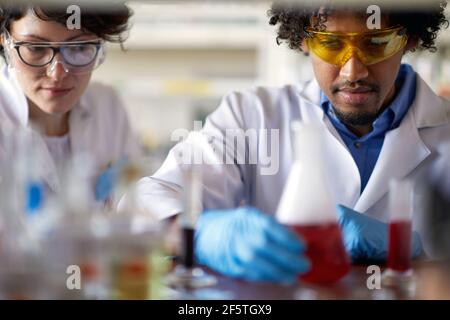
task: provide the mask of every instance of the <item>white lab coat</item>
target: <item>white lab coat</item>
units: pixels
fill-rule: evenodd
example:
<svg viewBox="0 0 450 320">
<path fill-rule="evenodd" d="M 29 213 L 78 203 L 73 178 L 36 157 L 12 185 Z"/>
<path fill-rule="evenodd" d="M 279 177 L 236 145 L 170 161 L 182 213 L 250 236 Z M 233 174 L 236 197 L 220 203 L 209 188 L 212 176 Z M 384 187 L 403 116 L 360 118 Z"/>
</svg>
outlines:
<svg viewBox="0 0 450 320">
<path fill-rule="evenodd" d="M 126 112 L 116 92 L 110 87 L 97 83 L 90 83 L 79 102 L 71 111 L 69 117 L 69 136 L 72 154 L 88 154 L 92 160 L 93 171 L 90 179 L 93 183 L 97 175 L 110 164 L 125 156 L 132 158 L 137 156 L 141 153 L 140 146 L 130 128 Z M 29 127 L 27 100 L 13 72 L 4 66 L 0 76 L 0 123 L 5 126 L 16 127 Z M 40 169 L 49 189 L 57 193 L 60 189 L 60 180 L 55 163 L 42 137 L 35 134 L 36 143 L 42 148 L 42 160 Z M 0 162 L 5 149 L 4 145 L 6 137 L 0 137 Z"/>
<path fill-rule="evenodd" d="M 279 129 L 279 145 L 273 145 L 274 150 L 279 152 L 279 165 L 270 170 L 259 162 L 255 165 L 223 164 L 218 168 L 212 165 L 203 165 L 203 208 L 207 209 L 236 207 L 243 204 L 252 205 L 269 214 L 275 213 L 294 158 L 290 125 L 292 120 L 321 123 L 325 131 L 324 156 L 331 192 L 336 202 L 382 221 L 388 221 L 388 188 L 390 178 L 418 178 L 422 176 L 439 179 L 449 189 L 450 162 L 448 156 L 450 136 L 450 103 L 438 97 L 418 75 L 416 99 L 398 128 L 387 133 L 376 165 L 364 191 L 360 194 L 360 177 L 357 166 L 345 144 L 320 106 L 320 88 L 315 80 L 299 85 L 290 85 L 280 88 L 268 88 L 260 87 L 246 92 L 234 92 L 225 97 L 218 109 L 207 118 L 203 131 L 209 135 L 215 136 L 215 141 L 207 146 L 218 151 L 223 142 L 226 129 L 234 128 Z M 182 211 L 182 193 L 183 184 L 182 173 L 175 156 L 183 147 L 182 143 L 174 147 L 162 166 L 153 176 L 141 179 L 138 185 L 138 203 L 144 209 L 165 218 Z M 246 152 L 263 157 L 265 139 L 259 137 L 256 143 L 246 145 Z M 421 232 L 421 218 L 415 213 L 413 227 Z M 310 201 L 299 193 L 298 200 Z M 275 174 L 266 174 L 273 170 Z"/>
</svg>

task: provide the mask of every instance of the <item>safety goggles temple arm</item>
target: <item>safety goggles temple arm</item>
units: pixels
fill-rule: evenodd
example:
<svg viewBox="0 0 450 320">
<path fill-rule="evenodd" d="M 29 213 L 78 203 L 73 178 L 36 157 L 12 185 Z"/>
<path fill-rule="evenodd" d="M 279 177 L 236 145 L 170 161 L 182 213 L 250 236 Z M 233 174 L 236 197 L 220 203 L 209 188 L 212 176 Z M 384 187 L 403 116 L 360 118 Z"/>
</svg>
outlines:
<svg viewBox="0 0 450 320">
<path fill-rule="evenodd" d="M 65 46 L 77 46 L 85 44 L 96 45 L 100 46 L 104 44 L 104 40 L 102 39 L 97 39 L 93 40 L 78 41 L 64 42 L 42 42 L 22 41 L 18 41 L 14 43 L 17 45 L 31 45 L 44 47 Z"/>
<path fill-rule="evenodd" d="M 12 40 L 12 38 L 9 32 L 5 26 L 1 26 L 0 32 L 0 36 L 1 35 L 5 37 L 5 41 Z"/>
<path fill-rule="evenodd" d="M 407 35 L 408 31 L 406 27 L 402 27 L 398 32 L 398 35 L 402 36 Z"/>
<path fill-rule="evenodd" d="M 304 34 L 304 38 L 308 38 L 309 39 L 313 38 L 313 33 L 309 30 L 307 30 L 311 27 L 304 26 L 303 29 Z"/>
</svg>

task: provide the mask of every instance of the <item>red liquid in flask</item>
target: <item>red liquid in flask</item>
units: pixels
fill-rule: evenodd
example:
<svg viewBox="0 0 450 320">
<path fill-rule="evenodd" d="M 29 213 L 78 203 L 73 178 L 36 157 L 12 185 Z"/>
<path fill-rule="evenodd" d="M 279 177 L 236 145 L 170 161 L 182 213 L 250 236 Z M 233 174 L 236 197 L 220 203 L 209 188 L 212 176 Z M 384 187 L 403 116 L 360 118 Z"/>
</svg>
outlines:
<svg viewBox="0 0 450 320">
<path fill-rule="evenodd" d="M 389 268 L 395 271 L 402 272 L 406 271 L 410 269 L 411 255 L 411 222 L 407 220 L 403 221 L 396 221 L 390 222 L 389 227 L 389 239 L 388 262 L 388 268 Z"/>
<path fill-rule="evenodd" d="M 348 273 L 350 269 L 350 261 L 345 250 L 342 240 L 341 232 L 338 225 L 334 223 L 323 225 L 293 226 L 294 231 L 304 240 L 307 245 L 307 250 L 305 254 L 312 264 L 310 271 L 300 276 L 299 279 L 306 282 L 325 284 L 330 284 L 336 282 Z"/>
</svg>

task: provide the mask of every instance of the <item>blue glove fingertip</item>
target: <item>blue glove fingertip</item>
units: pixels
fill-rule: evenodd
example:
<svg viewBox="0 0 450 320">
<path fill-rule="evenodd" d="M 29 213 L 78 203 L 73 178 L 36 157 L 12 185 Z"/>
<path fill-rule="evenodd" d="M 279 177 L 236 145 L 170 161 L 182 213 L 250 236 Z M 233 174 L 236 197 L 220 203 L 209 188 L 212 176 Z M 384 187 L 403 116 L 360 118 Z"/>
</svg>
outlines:
<svg viewBox="0 0 450 320">
<path fill-rule="evenodd" d="M 294 277 L 286 277 L 286 278 L 281 280 L 280 283 L 281 285 L 285 285 L 290 286 L 296 284 L 298 280 L 296 276 L 292 276 Z"/>
<path fill-rule="evenodd" d="M 298 273 L 302 274 L 307 272 L 310 271 L 312 266 L 310 260 L 305 257 L 304 256 L 298 264 Z"/>
<path fill-rule="evenodd" d="M 305 252 L 307 248 L 306 249 L 306 245 L 303 239 L 299 236 L 294 233 L 289 231 L 291 233 L 291 237 L 290 246 L 289 246 L 291 250 L 297 252 L 295 253 L 301 254 Z"/>
<path fill-rule="evenodd" d="M 340 204 L 336 206 L 336 211 L 339 225 L 340 224 L 342 224 L 348 215 L 354 214 L 357 213 L 357 212 L 341 204 Z"/>
<path fill-rule="evenodd" d="M 423 252 L 423 248 L 421 238 L 418 232 L 414 231 L 412 234 L 412 257 L 415 258 L 419 257 Z"/>
<path fill-rule="evenodd" d="M 274 219 L 267 228 L 267 232 L 269 237 L 277 244 L 284 247 L 289 250 L 299 254 L 306 250 L 306 246 L 304 240 L 292 230 L 288 226 L 282 225 Z"/>
</svg>

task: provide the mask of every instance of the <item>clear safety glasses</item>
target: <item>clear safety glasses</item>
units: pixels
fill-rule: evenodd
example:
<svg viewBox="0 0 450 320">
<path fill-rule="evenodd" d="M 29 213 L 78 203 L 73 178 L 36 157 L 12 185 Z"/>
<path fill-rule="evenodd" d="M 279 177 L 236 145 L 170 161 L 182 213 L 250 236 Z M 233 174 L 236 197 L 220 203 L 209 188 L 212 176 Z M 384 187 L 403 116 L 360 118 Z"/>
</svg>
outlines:
<svg viewBox="0 0 450 320">
<path fill-rule="evenodd" d="M 305 30 L 306 34 L 305 41 L 310 51 L 324 61 L 334 65 L 342 66 L 355 54 L 361 62 L 366 65 L 374 64 L 382 61 L 392 56 L 401 50 L 405 48 L 408 39 L 405 27 L 393 27 L 390 28 L 362 33 L 321 32 L 308 28 Z"/>
<path fill-rule="evenodd" d="M 5 38 L 7 58 L 9 64 L 20 70 L 17 65 L 13 65 L 12 55 L 15 51 L 21 62 L 25 65 L 32 68 L 37 73 L 48 74 L 52 72 L 56 67 L 58 63 L 61 65 L 66 73 L 81 74 L 86 74 L 91 72 L 96 68 L 103 63 L 105 56 L 105 45 L 103 39 L 98 39 L 83 41 L 55 42 L 37 42 L 15 41 L 7 31 L 4 32 Z M 60 58 L 54 58 L 59 54 Z"/>
</svg>

